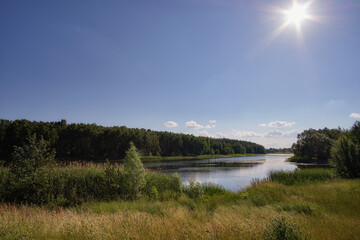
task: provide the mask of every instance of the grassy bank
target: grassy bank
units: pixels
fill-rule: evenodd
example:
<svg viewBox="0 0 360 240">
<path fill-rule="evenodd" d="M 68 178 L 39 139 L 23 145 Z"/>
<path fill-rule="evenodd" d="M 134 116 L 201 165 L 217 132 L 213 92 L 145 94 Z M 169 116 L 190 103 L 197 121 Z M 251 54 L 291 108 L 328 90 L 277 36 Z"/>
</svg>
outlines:
<svg viewBox="0 0 360 240">
<path fill-rule="evenodd" d="M 232 193 L 215 186 L 200 186 L 193 183 L 193 187 L 186 190 L 176 199 L 172 198 L 161 200 L 142 198 L 135 201 L 120 201 L 99 202 L 93 201 L 87 202 L 78 207 L 49 209 L 40 207 L 0 205 L 0 239 L 269 239 L 267 234 L 285 229 L 295 231 L 304 237 L 309 236 L 313 239 L 357 239 L 360 233 L 360 180 L 345 180 L 334 178 L 330 169 L 318 170 L 319 174 L 323 176 L 314 182 L 308 182 L 316 174 L 313 169 L 298 172 L 288 177 L 301 180 L 290 182 L 282 182 L 283 176 L 274 176 L 265 182 L 256 183 L 245 191 L 237 193 Z"/>
</svg>

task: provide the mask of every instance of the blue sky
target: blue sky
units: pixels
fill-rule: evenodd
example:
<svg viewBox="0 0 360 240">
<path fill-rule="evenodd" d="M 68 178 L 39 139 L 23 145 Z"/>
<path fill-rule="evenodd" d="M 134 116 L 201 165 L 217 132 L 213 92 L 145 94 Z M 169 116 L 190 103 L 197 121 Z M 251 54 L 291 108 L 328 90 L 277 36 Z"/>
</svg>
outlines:
<svg viewBox="0 0 360 240">
<path fill-rule="evenodd" d="M 266 147 L 290 147 L 296 140 L 296 133 L 309 128 L 349 128 L 360 115 L 360 2 L 353 0 L 327 0 L 297 1 L 301 4 L 309 4 L 306 12 L 314 18 L 301 21 L 302 41 L 295 24 L 291 23 L 278 34 L 273 34 L 286 21 L 286 16 L 276 9 L 291 9 L 293 0 L 236 0 L 225 0 L 81 1 L 25 1 L 1 0 L 0 8 L 0 118 L 51 121 L 65 119 L 69 122 L 94 123 L 107 126 L 115 125 L 247 140 L 262 144 Z"/>
</svg>

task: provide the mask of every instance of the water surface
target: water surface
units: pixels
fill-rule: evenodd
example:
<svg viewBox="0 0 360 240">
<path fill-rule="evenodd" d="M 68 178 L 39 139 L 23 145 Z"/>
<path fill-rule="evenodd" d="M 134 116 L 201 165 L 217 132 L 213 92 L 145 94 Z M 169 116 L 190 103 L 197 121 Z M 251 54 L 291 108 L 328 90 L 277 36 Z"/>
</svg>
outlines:
<svg viewBox="0 0 360 240">
<path fill-rule="evenodd" d="M 267 177 L 270 171 L 278 170 L 293 171 L 297 167 L 284 161 L 292 155 L 286 154 L 275 155 L 269 154 L 267 155 L 258 155 L 239 157 L 221 158 L 202 160 L 190 160 L 166 161 L 151 163 L 144 163 L 144 166 L 149 169 L 167 174 L 171 174 L 175 173 L 179 174 L 184 184 L 186 184 L 190 178 L 198 182 L 203 183 L 211 182 L 221 185 L 226 189 L 235 192 L 243 189 L 249 186 L 253 179 L 260 179 L 261 180 Z M 217 163 L 224 162 L 236 162 L 237 164 L 242 161 L 247 163 L 235 166 L 221 166 Z"/>
</svg>

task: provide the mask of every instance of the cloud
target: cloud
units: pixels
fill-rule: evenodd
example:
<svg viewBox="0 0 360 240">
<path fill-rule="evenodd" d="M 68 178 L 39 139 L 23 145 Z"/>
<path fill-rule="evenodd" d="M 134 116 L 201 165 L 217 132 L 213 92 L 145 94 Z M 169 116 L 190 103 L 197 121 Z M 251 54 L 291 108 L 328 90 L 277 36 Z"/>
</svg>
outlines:
<svg viewBox="0 0 360 240">
<path fill-rule="evenodd" d="M 205 130 L 204 130 L 200 132 L 199 131 L 198 136 L 209 137 L 214 137 L 210 134 Z"/>
<path fill-rule="evenodd" d="M 196 135 L 205 137 L 218 138 L 229 138 L 229 136 L 220 132 L 219 132 L 214 135 L 213 135 L 209 133 L 205 130 L 203 130 Z"/>
<path fill-rule="evenodd" d="M 276 137 L 281 137 L 283 133 L 282 132 L 278 130 L 273 130 L 275 131 L 270 131 L 265 133 L 264 136 L 265 137 L 273 138 Z"/>
<path fill-rule="evenodd" d="M 188 122 L 187 121 L 185 126 L 186 128 L 195 129 L 201 129 L 205 127 L 201 125 L 192 120 Z"/>
<path fill-rule="evenodd" d="M 234 130 L 233 133 L 233 135 L 239 138 L 289 138 L 296 137 L 298 133 L 298 131 L 297 130 L 287 131 L 274 130 L 263 133 L 258 133 L 251 131 L 242 131 Z"/>
<path fill-rule="evenodd" d="M 297 130 L 287 131 L 274 130 L 272 131 L 266 132 L 264 135 L 264 137 L 271 138 L 275 138 L 284 137 L 288 138 L 295 137 L 297 136 L 298 132 Z"/>
<path fill-rule="evenodd" d="M 216 123 L 216 120 L 209 120 L 210 123 Z"/>
<path fill-rule="evenodd" d="M 177 127 L 178 125 L 179 124 L 173 121 L 169 121 L 164 123 L 165 127 L 170 128 Z"/>
<path fill-rule="evenodd" d="M 241 138 L 245 138 L 260 137 L 263 135 L 252 131 L 242 131 L 234 130 L 233 133 L 234 136 Z"/>
<path fill-rule="evenodd" d="M 277 128 L 288 127 L 292 126 L 296 124 L 295 122 L 278 121 L 273 121 L 275 122 L 271 122 L 268 124 L 263 124 L 265 123 L 259 124 L 257 125 L 263 127 L 269 126 L 267 127 Z"/>
<path fill-rule="evenodd" d="M 218 138 L 229 138 L 228 135 L 224 134 L 220 132 L 216 133 L 215 137 Z"/>
<path fill-rule="evenodd" d="M 360 118 L 360 114 L 358 113 L 351 113 L 350 116 L 350 118 Z"/>
<path fill-rule="evenodd" d="M 217 126 L 213 125 L 206 125 L 205 127 L 206 129 L 215 128 Z"/>
</svg>

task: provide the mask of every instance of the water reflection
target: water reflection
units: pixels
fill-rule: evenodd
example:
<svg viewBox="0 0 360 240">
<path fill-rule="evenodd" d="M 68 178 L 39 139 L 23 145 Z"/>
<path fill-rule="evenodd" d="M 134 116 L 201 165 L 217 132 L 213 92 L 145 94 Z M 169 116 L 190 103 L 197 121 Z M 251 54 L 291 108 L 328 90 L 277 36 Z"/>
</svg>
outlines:
<svg viewBox="0 0 360 240">
<path fill-rule="evenodd" d="M 242 157 L 209 159 L 207 160 L 192 160 L 170 161 L 151 163 L 144 163 L 144 166 L 152 170 L 168 174 L 178 173 L 185 184 L 191 178 L 200 183 L 210 182 L 218 184 L 223 186 L 227 189 L 235 192 L 248 187 L 253 179 L 265 179 L 270 171 L 279 170 L 293 171 L 296 167 L 296 166 L 284 161 L 292 155 L 281 154 L 283 155 L 258 155 Z M 220 161 L 225 163 L 223 165 L 219 165 Z M 242 162 L 246 162 L 243 164 L 238 164 Z"/>
</svg>

